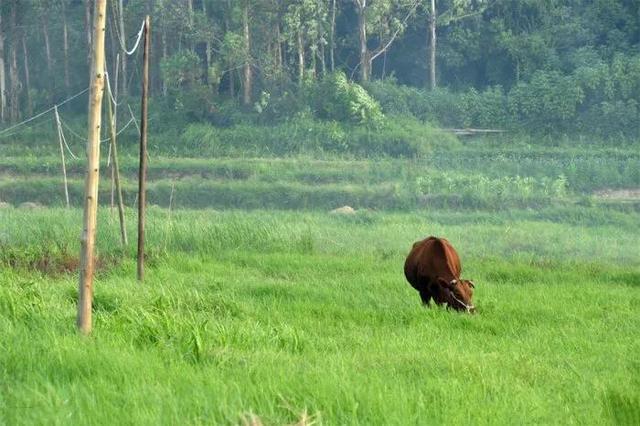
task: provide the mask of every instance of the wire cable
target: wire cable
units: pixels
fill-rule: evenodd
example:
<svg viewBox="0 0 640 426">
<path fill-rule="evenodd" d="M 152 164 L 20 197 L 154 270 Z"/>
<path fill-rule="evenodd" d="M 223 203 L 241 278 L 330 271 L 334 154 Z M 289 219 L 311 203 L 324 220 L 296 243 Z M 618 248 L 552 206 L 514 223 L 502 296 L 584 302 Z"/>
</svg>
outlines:
<svg viewBox="0 0 640 426">
<path fill-rule="evenodd" d="M 18 123 L 0 131 L 0 138 L 6 133 L 14 129 L 32 121 L 52 111 L 57 107 L 61 106 L 67 103 L 88 91 L 89 87 L 68 98 L 62 102 L 57 104 L 46 110 L 19 123 Z"/>
</svg>

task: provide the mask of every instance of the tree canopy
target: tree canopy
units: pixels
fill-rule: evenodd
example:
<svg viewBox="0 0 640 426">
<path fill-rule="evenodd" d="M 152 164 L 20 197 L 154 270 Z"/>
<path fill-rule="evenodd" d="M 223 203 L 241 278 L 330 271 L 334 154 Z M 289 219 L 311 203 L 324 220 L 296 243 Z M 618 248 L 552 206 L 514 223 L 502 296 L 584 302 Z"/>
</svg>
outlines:
<svg viewBox="0 0 640 426">
<path fill-rule="evenodd" d="M 110 0 L 108 9 L 107 62 L 111 76 L 115 75 L 116 54 L 120 53 L 118 93 L 122 96 L 138 93 L 140 52 L 124 58 L 121 46 L 131 47 L 145 14 L 152 16 L 152 71 L 151 92 L 160 107 L 186 115 L 188 120 L 223 120 L 229 108 L 255 116 L 269 114 L 269 120 L 282 120 L 305 109 L 320 117 L 342 118 L 327 112 L 327 102 L 319 102 L 317 97 L 336 98 L 336 84 L 355 86 L 343 91 L 359 98 L 370 94 L 386 114 L 410 113 L 416 117 L 442 125 L 506 126 L 551 131 L 579 130 L 638 135 L 640 91 L 640 2 L 633 0 L 135 0 Z M 88 0 L 8 0 L 0 5 L 0 120 L 6 124 L 24 118 L 87 87 L 92 2 Z M 367 91 L 357 96 L 356 86 Z M 346 114 L 345 120 L 353 120 L 353 114 Z M 334 92 L 318 94 L 324 88 Z M 339 111 L 342 105 L 328 109 Z"/>
</svg>

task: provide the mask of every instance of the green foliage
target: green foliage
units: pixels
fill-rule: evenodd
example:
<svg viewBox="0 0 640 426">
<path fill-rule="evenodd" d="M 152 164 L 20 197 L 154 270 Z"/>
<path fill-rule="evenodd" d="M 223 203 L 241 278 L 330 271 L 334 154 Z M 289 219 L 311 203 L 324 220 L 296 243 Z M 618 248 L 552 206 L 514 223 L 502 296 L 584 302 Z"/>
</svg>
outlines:
<svg viewBox="0 0 640 426">
<path fill-rule="evenodd" d="M 374 127 L 379 126 L 382 122 L 384 117 L 377 101 L 372 98 L 363 87 L 354 82 L 349 81 L 343 72 L 338 72 L 325 76 L 317 86 L 314 91 L 314 106 L 316 112 L 320 118 L 345 122 L 350 122 Z"/>
<path fill-rule="evenodd" d="M 163 78 L 165 83 L 171 96 L 167 101 L 175 112 L 192 120 L 194 119 L 201 120 L 209 115 L 213 107 L 211 94 L 213 93 L 209 87 L 202 82 L 201 78 L 203 74 L 200 58 L 193 51 L 185 50 L 165 59 L 161 60 L 161 69 Z"/>
<path fill-rule="evenodd" d="M 196 83 L 202 76 L 202 71 L 200 65 L 200 59 L 196 53 L 188 50 L 184 50 L 169 57 L 161 60 L 161 67 L 162 77 L 166 85 L 173 89 L 178 89 L 182 87 L 188 87 Z"/>
<path fill-rule="evenodd" d="M 602 64 L 591 67 L 580 67 L 574 75 L 566 76 L 556 72 L 536 72 L 530 82 L 520 82 L 507 92 L 500 86 L 490 87 L 482 91 L 472 88 L 462 92 L 455 92 L 441 88 L 429 91 L 399 85 L 392 79 L 370 83 L 366 86 L 372 97 L 378 101 L 386 114 L 408 115 L 447 127 L 499 128 L 536 135 L 556 135 L 563 132 L 579 131 L 588 129 L 600 137 L 621 140 L 629 139 L 634 140 L 640 132 L 640 123 L 637 119 L 639 108 L 640 88 L 631 81 L 640 81 L 640 72 L 632 68 L 635 59 L 622 66 L 619 60 L 617 66 L 627 70 L 625 74 L 620 74 L 616 77 L 608 65 Z M 629 79 L 626 73 L 637 73 L 637 80 Z"/>
<path fill-rule="evenodd" d="M 131 48 L 141 20 L 149 13 L 154 18 L 150 92 L 154 130 L 171 128 L 174 137 L 189 123 L 197 122 L 228 126 L 250 123 L 270 124 L 309 117 L 380 128 L 384 113 L 401 116 L 410 115 L 438 126 L 503 128 L 529 136 L 564 136 L 607 138 L 612 143 L 638 139 L 640 99 L 640 20 L 635 1 L 516 1 L 438 0 L 436 6 L 438 39 L 435 68 L 438 89 L 429 90 L 428 36 L 430 2 L 410 0 L 379 0 L 366 2 L 318 0 L 166 1 L 115 2 L 108 10 L 106 64 L 113 78 L 121 42 Z M 8 2 L 0 11 L 6 35 L 5 52 L 19 52 L 12 72 L 7 71 L 4 127 L 35 115 L 87 88 L 88 62 L 85 1 Z M 133 105 L 140 94 L 140 49 L 134 56 L 121 57 L 120 82 L 117 89 L 121 101 Z M 60 109 L 64 117 L 69 112 L 86 114 L 86 98 L 80 97 Z M 250 99 L 238 106 L 245 84 L 251 83 Z M 361 86 L 350 80 L 366 68 Z"/>
<path fill-rule="evenodd" d="M 509 107 L 515 119 L 528 126 L 546 130 L 548 132 L 554 130 L 563 130 L 567 128 L 567 124 L 573 122 L 577 117 L 578 108 L 584 99 L 584 92 L 571 77 L 563 76 L 556 72 L 536 72 L 530 83 L 519 83 L 509 92 Z"/>
</svg>

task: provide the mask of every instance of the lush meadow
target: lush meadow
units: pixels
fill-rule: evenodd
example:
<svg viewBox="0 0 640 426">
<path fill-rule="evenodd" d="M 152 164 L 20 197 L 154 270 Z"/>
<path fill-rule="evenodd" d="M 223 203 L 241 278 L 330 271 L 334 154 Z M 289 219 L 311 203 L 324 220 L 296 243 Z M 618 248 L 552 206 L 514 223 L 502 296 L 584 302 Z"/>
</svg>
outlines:
<svg viewBox="0 0 640 426">
<path fill-rule="evenodd" d="M 526 423 L 634 423 L 639 419 L 640 385 L 637 305 L 640 301 L 637 213 L 612 211 L 605 207 L 554 208 L 497 213 L 428 210 L 412 213 L 362 212 L 353 216 L 337 216 L 321 212 L 177 210 L 150 209 L 148 273 L 144 284 L 136 283 L 133 249 L 119 247 L 116 216 L 102 209 L 98 242 L 99 265 L 94 308 L 95 331 L 90 338 L 79 338 L 74 328 L 77 276 L 64 270 L 74 267 L 81 211 L 74 209 L 0 209 L 0 265 L 0 334 L 0 419 L 7 424 L 78 423 L 194 423 L 239 424 L 257 416 L 265 425 L 315 420 L 325 424 Z M 480 312 L 473 316 L 420 307 L 418 294 L 403 280 L 402 263 L 412 241 L 427 234 L 445 235 L 458 247 L 464 263 L 464 275 L 478 282 L 475 300 Z M 135 212 L 127 211 L 131 223 Z"/>
<path fill-rule="evenodd" d="M 75 330 L 83 161 L 67 159 L 72 208 L 65 210 L 59 159 L 48 142 L 2 144 L 0 165 L 0 424 L 177 424 L 304 424 L 599 424 L 640 423 L 639 305 L 640 301 L 640 204 L 633 190 L 640 187 L 640 155 L 634 146 L 536 145 L 479 140 L 431 148 L 418 157 L 335 155 L 316 151 L 286 156 L 215 157 L 215 140 L 201 141 L 196 148 L 183 134 L 184 149 L 204 153 L 200 158 L 179 157 L 159 146 L 150 157 L 146 282 L 135 281 L 135 244 L 120 246 L 117 214 L 110 206 L 109 168 L 102 165 L 93 335 L 82 339 Z M 446 236 L 460 252 L 465 276 L 476 281 L 476 316 L 423 307 L 402 274 L 403 261 L 413 241 L 428 235 Z M 133 147 L 123 145 L 121 162 L 129 237 L 135 240 L 136 164 Z M 358 209 L 355 215 L 328 214 L 344 204 Z"/>
</svg>

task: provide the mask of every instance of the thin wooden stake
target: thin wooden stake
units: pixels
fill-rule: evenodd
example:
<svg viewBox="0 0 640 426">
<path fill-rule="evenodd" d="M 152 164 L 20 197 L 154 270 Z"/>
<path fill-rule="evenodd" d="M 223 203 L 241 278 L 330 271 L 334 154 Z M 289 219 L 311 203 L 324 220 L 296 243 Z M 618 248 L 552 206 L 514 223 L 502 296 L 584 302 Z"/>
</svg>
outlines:
<svg viewBox="0 0 640 426">
<path fill-rule="evenodd" d="M 111 97 L 112 95 L 110 86 L 108 88 L 110 95 L 107 100 L 108 105 L 107 112 L 108 110 L 110 129 L 110 141 L 112 160 L 112 173 L 114 180 L 118 201 L 118 210 L 121 235 L 121 241 L 124 246 L 128 245 L 128 241 L 126 229 L 125 214 L 120 177 L 117 150 L 117 142 L 116 121 L 112 105 Z"/>
<path fill-rule="evenodd" d="M 108 83 L 109 97 L 109 103 L 113 98 L 114 100 L 113 112 L 108 115 L 110 115 L 109 119 L 110 127 L 117 129 L 117 93 L 118 81 L 119 61 L 120 57 L 119 52 L 116 56 L 115 75 L 114 84 L 116 88 L 116 93 L 115 97 Z M 113 214 L 114 207 L 115 203 L 115 167 L 113 163 L 111 163 L 111 182 L 110 189 L 111 193 L 110 202 L 111 214 Z M 109 160 L 113 159 L 112 154 L 112 146 L 110 143 L 109 150 Z M 122 244 L 126 244 L 126 234 Z M 106 81 L 109 83 L 109 80 Z M 122 221 L 121 224 L 122 227 Z"/>
<path fill-rule="evenodd" d="M 66 203 L 66 207 L 69 208 L 70 206 L 66 168 L 65 156 L 64 152 L 62 131 L 61 128 L 61 124 L 58 112 L 57 105 L 54 106 L 55 117 L 57 128 L 59 143 L 60 147 L 62 167 L 64 186 L 65 197 Z"/>
<path fill-rule="evenodd" d="M 92 327 L 92 307 L 94 264 L 94 252 L 97 221 L 97 204 L 98 200 L 101 116 L 102 100 L 104 89 L 104 55 L 106 12 L 106 0 L 95 0 L 94 33 L 92 55 L 91 91 L 89 108 L 87 154 L 87 168 L 85 181 L 83 227 L 81 238 L 78 312 L 77 325 L 81 333 L 86 335 L 90 334 Z"/>
<path fill-rule="evenodd" d="M 110 181 L 110 212 L 112 216 L 114 211 L 115 205 L 115 169 L 112 160 L 111 160 L 112 156 L 112 148 L 110 143 L 109 150 L 109 159 L 111 162 L 110 165 L 111 178 Z"/>
<path fill-rule="evenodd" d="M 141 110 L 141 129 L 140 144 L 139 167 L 138 225 L 138 240 L 137 263 L 137 277 L 139 281 L 144 281 L 144 252 L 146 189 L 147 148 L 147 125 L 148 103 L 149 63 L 150 37 L 150 17 L 146 15 L 144 31 L 143 75 Z"/>
</svg>

